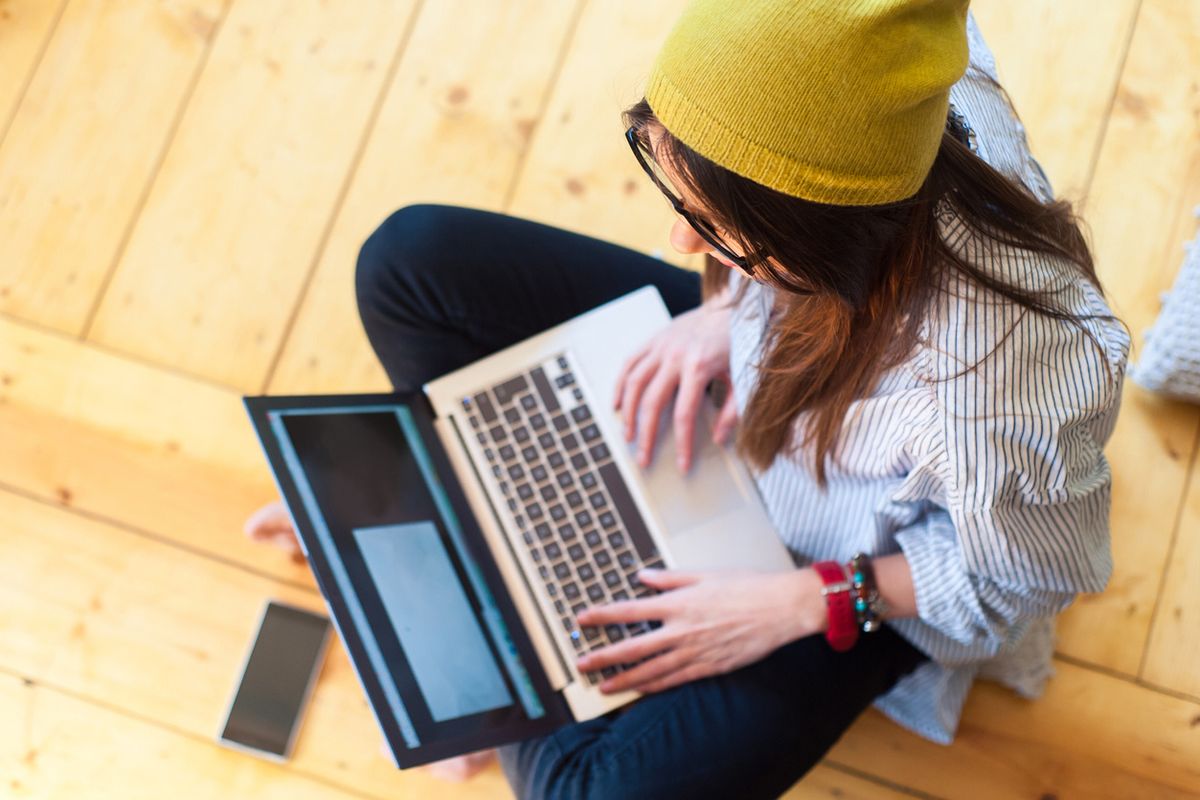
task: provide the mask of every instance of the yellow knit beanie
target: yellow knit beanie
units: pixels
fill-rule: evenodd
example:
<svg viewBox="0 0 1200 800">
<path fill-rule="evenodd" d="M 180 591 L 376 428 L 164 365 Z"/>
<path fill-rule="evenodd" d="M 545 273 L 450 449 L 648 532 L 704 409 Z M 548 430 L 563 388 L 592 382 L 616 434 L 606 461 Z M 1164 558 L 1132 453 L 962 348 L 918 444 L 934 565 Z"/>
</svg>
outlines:
<svg viewBox="0 0 1200 800">
<path fill-rule="evenodd" d="M 789 195 L 832 205 L 873 205 L 905 199 L 918 191 L 935 159 L 947 115 L 949 87 L 964 74 L 968 56 L 965 28 L 967 0 L 695 0 L 684 10 L 657 57 L 646 89 L 646 100 L 667 129 L 699 154 L 738 174 Z"/>
</svg>

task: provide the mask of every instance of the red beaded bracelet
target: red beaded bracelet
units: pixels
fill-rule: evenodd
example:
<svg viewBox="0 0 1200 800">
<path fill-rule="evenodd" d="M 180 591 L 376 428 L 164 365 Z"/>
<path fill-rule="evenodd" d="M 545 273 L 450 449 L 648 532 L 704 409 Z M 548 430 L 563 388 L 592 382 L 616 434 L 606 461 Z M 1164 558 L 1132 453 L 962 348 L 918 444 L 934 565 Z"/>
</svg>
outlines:
<svg viewBox="0 0 1200 800">
<path fill-rule="evenodd" d="M 842 564 L 832 561 L 816 562 L 813 567 L 824 583 L 821 592 L 827 603 L 829 622 L 825 635 L 830 645 L 835 651 L 842 652 L 850 649 L 857 641 L 859 630 L 857 623 L 851 592 L 853 585 Z"/>
</svg>

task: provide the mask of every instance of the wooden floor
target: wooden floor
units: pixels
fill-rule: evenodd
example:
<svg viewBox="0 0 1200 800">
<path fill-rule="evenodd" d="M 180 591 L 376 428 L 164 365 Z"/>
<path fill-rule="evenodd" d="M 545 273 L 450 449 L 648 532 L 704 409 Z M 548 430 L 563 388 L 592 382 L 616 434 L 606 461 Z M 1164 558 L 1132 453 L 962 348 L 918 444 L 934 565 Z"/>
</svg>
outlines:
<svg viewBox="0 0 1200 800">
<path fill-rule="evenodd" d="M 270 596 L 317 608 L 321 603 L 306 569 L 242 538 L 242 518 L 274 492 L 240 405 L 241 393 L 375 390 L 388 386 L 363 339 L 353 304 L 351 276 L 357 246 L 389 211 L 428 200 L 503 210 L 675 257 L 666 242 L 671 213 L 628 156 L 617 111 L 639 97 L 651 59 L 682 2 L 633 0 L 355 0 L 0 0 L 0 787 L 2 797 L 123 798 L 489 798 L 509 795 L 498 769 L 460 787 L 390 767 L 353 672 L 339 647 L 326 664 L 293 761 L 278 767 L 218 748 L 212 739 L 261 603 Z M 1028 703 L 991 683 L 975 687 L 956 744 L 936 747 L 869 711 L 789 797 L 1168 798 L 1200 795 L 1200 475 L 1195 468 L 1200 409 L 1160 400 L 1130 385 L 1113 443 L 1115 575 L 1106 593 L 1081 598 L 1062 618 L 1056 675 L 1043 699 Z M 1082 203 L 1113 303 L 1140 340 L 1195 228 L 1190 209 L 1200 203 L 1200 6 L 1196 0 L 978 0 L 975 10 L 1039 156 L 1060 193 Z"/>
</svg>

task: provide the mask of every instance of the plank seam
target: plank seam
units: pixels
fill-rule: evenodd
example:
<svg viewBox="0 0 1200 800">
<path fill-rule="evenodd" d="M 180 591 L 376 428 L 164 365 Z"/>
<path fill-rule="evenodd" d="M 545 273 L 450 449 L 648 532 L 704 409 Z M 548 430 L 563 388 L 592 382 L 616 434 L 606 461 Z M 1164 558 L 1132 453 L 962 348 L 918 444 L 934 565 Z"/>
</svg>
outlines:
<svg viewBox="0 0 1200 800">
<path fill-rule="evenodd" d="M 562 74 L 564 64 L 575 43 L 579 27 L 586 5 L 586 0 L 579 0 L 574 16 L 569 25 L 553 67 L 554 75 L 552 80 L 548 81 L 539 104 L 539 109 L 536 117 L 537 122 L 524 147 L 519 154 L 510 182 L 500 206 L 505 213 L 509 213 L 517 190 L 520 184 L 534 141 L 535 132 L 543 120 Z"/>
<path fill-rule="evenodd" d="M 1155 599 L 1145 637 L 1136 677 L 1139 681 L 1143 680 L 1158 619 L 1162 604 L 1163 596 L 1182 524 L 1190 486 L 1194 477 L 1198 452 L 1200 452 L 1200 426 L 1196 426 L 1188 466 L 1185 471 L 1174 521 L 1171 530 L 1170 540 L 1159 576 Z"/>
<path fill-rule="evenodd" d="M 385 103 L 394 88 L 398 69 L 424 7 L 424 0 L 417 0 L 409 18 L 407 26 L 399 40 L 380 89 L 333 205 L 291 310 L 282 330 L 275 352 L 269 364 L 259 390 L 260 394 L 265 394 L 274 377 L 310 289 L 336 223 L 344 206 L 345 200 L 353 184 Z"/>
<path fill-rule="evenodd" d="M 0 480 L 0 492 L 7 493 L 55 510 L 78 516 L 92 522 L 109 526 L 149 541 L 207 559 L 212 562 L 237 569 L 245 573 L 268 580 L 279 585 L 303 591 L 313 595 L 320 595 L 319 590 L 314 586 L 297 580 L 279 576 L 266 571 L 139 526 L 89 509 L 71 505 L 64 505 L 56 500 Z"/>
<path fill-rule="evenodd" d="M 1086 205 L 1103 147 L 1111 124 L 1112 114 L 1124 75 L 1142 7 L 1142 0 L 1138 0 L 1132 15 L 1127 35 L 1121 52 L 1119 64 L 1103 117 L 1103 128 L 1093 147 L 1093 151 L 1090 158 L 1083 189 L 1082 204 Z"/>
<path fill-rule="evenodd" d="M 11 128 L 25 99 L 27 93 L 40 67 L 46 53 L 57 31 L 60 22 L 65 13 L 68 0 L 62 0 L 58 10 L 32 63 L 25 78 L 24 82 L 16 97 L 11 111 L 0 134 L 0 149 L 2 149 Z"/>
<path fill-rule="evenodd" d="M 861 770 L 831 759 L 826 758 L 819 762 L 832 769 L 862 780 L 876 784 L 900 793 L 924 800 L 945 800 L 939 796 L 930 794 L 904 785 L 871 773 Z"/>
<path fill-rule="evenodd" d="M 89 340 L 95 321 L 137 225 L 160 174 L 162 166 L 172 146 L 195 91 L 205 70 L 216 41 L 222 33 L 233 0 L 225 0 L 220 16 L 214 25 L 187 86 L 182 94 L 177 110 L 164 138 L 150 170 L 149 175 L 122 234 L 103 278 L 97 288 L 94 300 L 76 336 L 81 341 Z"/>
</svg>

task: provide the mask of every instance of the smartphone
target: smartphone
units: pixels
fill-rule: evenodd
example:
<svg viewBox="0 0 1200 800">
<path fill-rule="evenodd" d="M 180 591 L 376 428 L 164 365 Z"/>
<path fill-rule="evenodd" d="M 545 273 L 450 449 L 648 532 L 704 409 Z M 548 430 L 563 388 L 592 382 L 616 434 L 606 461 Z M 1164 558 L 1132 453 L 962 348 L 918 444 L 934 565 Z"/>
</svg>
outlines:
<svg viewBox="0 0 1200 800">
<path fill-rule="evenodd" d="M 277 761 L 289 758 L 300 720 L 320 670 L 331 627 L 328 617 L 274 601 L 268 601 L 263 609 L 254 641 L 246 657 L 218 739 L 220 743 Z"/>
</svg>

